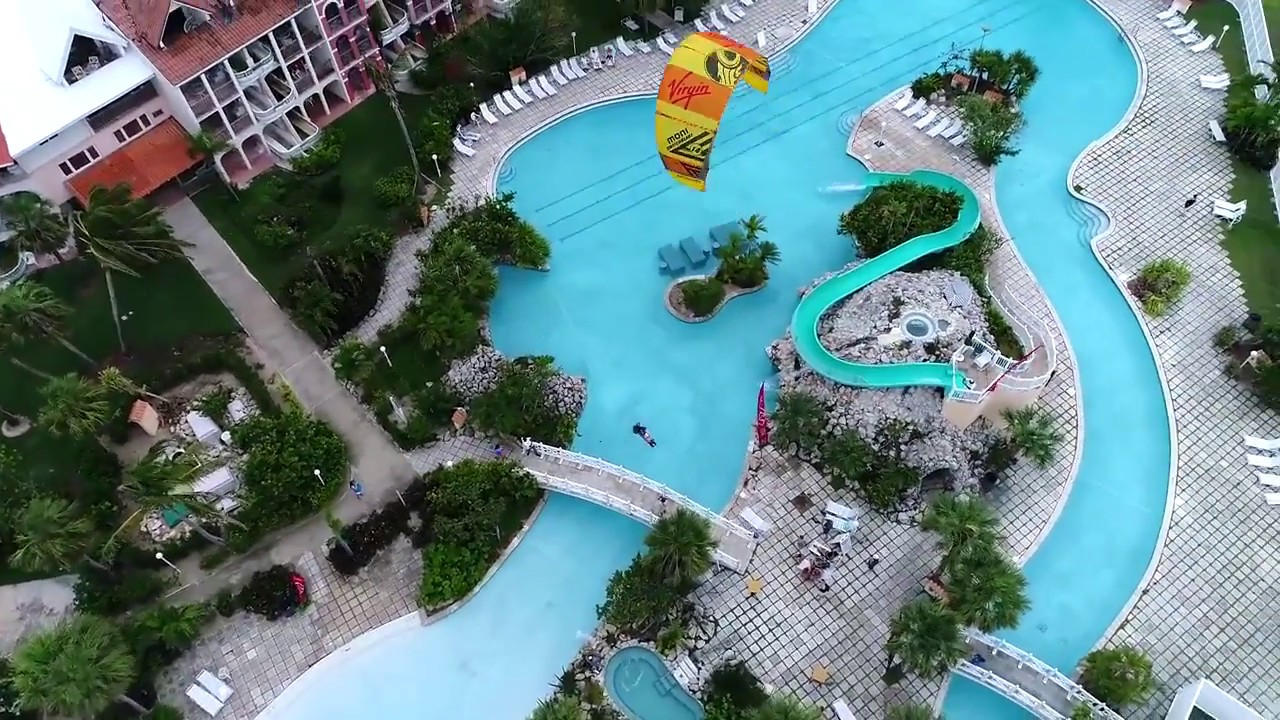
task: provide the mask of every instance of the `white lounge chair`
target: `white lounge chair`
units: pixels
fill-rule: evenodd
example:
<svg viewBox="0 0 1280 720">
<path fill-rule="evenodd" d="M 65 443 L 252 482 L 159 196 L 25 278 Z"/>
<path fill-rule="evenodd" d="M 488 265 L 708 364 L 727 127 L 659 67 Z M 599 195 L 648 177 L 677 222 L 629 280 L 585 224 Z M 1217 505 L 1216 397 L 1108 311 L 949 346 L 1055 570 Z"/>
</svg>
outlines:
<svg viewBox="0 0 1280 720">
<path fill-rule="evenodd" d="M 1280 493 L 1266 493 L 1264 496 L 1267 505 L 1280 505 Z"/>
<path fill-rule="evenodd" d="M 569 58 L 569 66 L 575 71 L 577 78 L 583 78 L 588 75 L 580 63 L 577 57 Z"/>
<path fill-rule="evenodd" d="M 1200 80 L 1200 86 L 1205 89 L 1218 90 L 1224 90 L 1228 89 L 1230 81 L 1228 80 L 1206 80 L 1203 76 Z"/>
<path fill-rule="evenodd" d="M 523 107 L 523 104 L 519 101 L 514 93 L 510 90 L 504 90 L 501 95 L 513 112 L 517 111 Z"/>
<path fill-rule="evenodd" d="M 527 105 L 532 104 L 536 98 L 527 91 L 523 84 L 515 84 L 512 89 L 515 94 L 523 104 Z"/>
<path fill-rule="evenodd" d="M 695 18 L 694 23 L 696 30 L 700 32 L 711 32 L 711 29 L 703 22 L 701 18 Z"/>
<path fill-rule="evenodd" d="M 1198 53 L 1206 51 L 1212 47 L 1216 39 L 1214 35 L 1210 35 L 1205 37 L 1199 42 L 1191 46 L 1190 49 L 1193 53 Z"/>
<path fill-rule="evenodd" d="M 954 137 L 964 129 L 964 122 L 960 119 L 956 119 L 951 126 L 940 133 L 940 137 L 947 139 Z"/>
<path fill-rule="evenodd" d="M 186 696 L 198 707 L 211 717 L 215 717 L 221 712 L 225 705 L 198 684 L 193 683 L 185 691 Z"/>
<path fill-rule="evenodd" d="M 816 15 L 818 11 L 818 7 L 817 0 L 808 0 L 807 7 L 808 16 L 812 17 Z"/>
<path fill-rule="evenodd" d="M 469 145 L 478 142 L 482 139 L 481 135 L 475 132 L 466 129 L 460 125 L 455 130 L 455 137 L 463 141 L 464 143 Z"/>
<path fill-rule="evenodd" d="M 754 0 L 739 0 L 740 4 L 745 7 L 752 7 L 754 4 Z"/>
<path fill-rule="evenodd" d="M 756 39 L 757 41 L 757 46 L 762 49 L 767 47 L 768 43 L 768 38 L 767 34 L 763 29 L 757 33 Z"/>
<path fill-rule="evenodd" d="M 556 78 L 558 83 L 563 79 L 562 85 L 566 85 L 576 78 L 566 59 L 562 59 L 552 68 L 560 73 Z"/>
<path fill-rule="evenodd" d="M 928 113 L 923 116 L 914 123 L 914 127 L 919 130 L 921 130 L 935 121 L 939 114 L 938 110 L 934 109 L 930 109 Z"/>
<path fill-rule="evenodd" d="M 618 36 L 615 40 L 614 43 L 620 53 L 628 57 L 634 55 L 634 51 L 630 47 L 622 36 Z"/>
<path fill-rule="evenodd" d="M 1248 464 L 1256 467 L 1273 468 L 1280 467 L 1280 457 L 1272 457 L 1253 454 L 1247 454 L 1246 457 Z"/>
<path fill-rule="evenodd" d="M 1175 15 L 1181 14 L 1181 11 L 1175 3 L 1165 10 L 1157 14 L 1156 18 L 1163 21 L 1170 19 Z"/>
<path fill-rule="evenodd" d="M 599 48 L 593 46 L 590 51 L 590 59 L 591 67 L 596 70 L 602 70 L 604 66 L 600 50 Z"/>
<path fill-rule="evenodd" d="M 839 698 L 832 704 L 831 708 L 834 713 L 837 720 L 858 720 L 843 698 Z"/>
<path fill-rule="evenodd" d="M 926 135 L 929 137 L 938 137 L 941 133 L 952 125 L 953 121 L 948 118 L 943 118 L 926 131 Z"/>
<path fill-rule="evenodd" d="M 715 8 L 707 8 L 707 19 L 716 30 L 723 31 L 727 30 L 727 26 L 724 21 L 721 20 L 716 12 Z"/>
<path fill-rule="evenodd" d="M 924 110 L 927 104 L 927 100 L 922 98 L 918 99 L 906 109 L 902 113 L 907 117 L 914 117 Z"/>
<path fill-rule="evenodd" d="M 743 16 L 737 13 L 726 3 L 722 3 L 720 6 L 721 11 L 726 18 L 731 22 L 736 22 L 742 19 Z"/>
<path fill-rule="evenodd" d="M 501 113 L 503 115 L 508 116 L 512 114 L 512 110 L 508 108 L 504 102 L 501 94 L 497 94 L 492 97 L 492 101 Z"/>
<path fill-rule="evenodd" d="M 1223 131 L 1216 119 L 1210 119 L 1208 122 L 1209 129 L 1212 137 L 1216 143 L 1225 144 L 1227 140 Z"/>
<path fill-rule="evenodd" d="M 232 688 L 215 675 L 207 670 L 201 670 L 195 681 L 220 702 L 224 703 L 228 702 L 234 692 Z"/>
<path fill-rule="evenodd" d="M 953 137 L 949 140 L 950 144 L 954 146 L 959 146 L 967 141 L 967 132 L 962 132 Z"/>
<path fill-rule="evenodd" d="M 642 53 L 647 54 L 652 53 L 652 46 L 646 41 L 637 41 L 636 46 Z"/>
<path fill-rule="evenodd" d="M 459 138 L 455 137 L 453 141 L 453 146 L 457 152 L 467 157 L 472 157 L 476 154 L 475 150 L 469 147 Z"/>
<path fill-rule="evenodd" d="M 1192 45 L 1200 42 L 1203 40 L 1203 36 L 1198 32 L 1193 32 L 1179 37 L 1181 43 L 1185 45 Z"/>
<path fill-rule="evenodd" d="M 547 94 L 542 89 L 535 79 L 528 81 L 529 89 L 532 93 L 533 97 L 540 100 L 547 99 Z"/>
<path fill-rule="evenodd" d="M 674 48 L 667 44 L 663 37 L 659 37 L 655 40 L 659 48 L 669 55 L 672 55 L 674 51 Z"/>
<path fill-rule="evenodd" d="M 1228 72 L 1224 72 L 1216 75 L 1200 75 L 1200 83 L 1208 83 L 1229 82 L 1230 76 Z"/>
<path fill-rule="evenodd" d="M 541 84 L 544 93 L 548 96 L 556 95 L 558 92 L 551 81 L 544 75 L 536 77 L 533 83 L 537 84 Z"/>
<path fill-rule="evenodd" d="M 668 43 L 674 47 L 679 45 L 680 41 L 678 37 L 669 31 L 664 31 L 661 36 L 661 37 L 665 38 Z"/>
<path fill-rule="evenodd" d="M 485 121 L 492 125 L 497 123 L 498 119 L 483 101 L 479 106 L 480 112 Z"/>
<path fill-rule="evenodd" d="M 1258 472 L 1256 475 L 1262 485 L 1269 487 L 1280 487 L 1280 475 Z"/>
<path fill-rule="evenodd" d="M 568 80 L 561 71 L 559 65 L 553 65 L 550 70 L 552 77 L 559 86 L 564 86 L 568 84 Z"/>
<path fill-rule="evenodd" d="M 1171 32 L 1176 36 L 1183 36 L 1193 32 L 1198 24 L 1198 20 L 1194 20 L 1184 25 L 1174 28 Z"/>
<path fill-rule="evenodd" d="M 1225 221 L 1232 226 L 1236 224 L 1244 217 L 1245 213 L 1244 209 L 1238 210 L 1229 210 L 1215 207 L 1213 211 L 1213 215 Z M 1264 467 L 1280 467 L 1280 465 L 1264 465 Z M 1280 463 L 1280 458 L 1275 459 Z"/>
<path fill-rule="evenodd" d="M 1280 439 L 1267 439 L 1249 435 L 1244 435 L 1243 440 L 1244 444 L 1249 447 L 1265 451 L 1280 451 Z"/>
<path fill-rule="evenodd" d="M 1236 202 L 1231 202 L 1227 200 L 1219 198 L 1214 200 L 1213 206 L 1215 210 L 1220 210 L 1231 213 L 1247 211 L 1247 200 Z M 1275 447 L 1261 447 L 1257 449 L 1270 450 L 1275 450 Z M 1249 443 L 1246 438 L 1246 445 L 1253 447 L 1257 447 Z"/>
<path fill-rule="evenodd" d="M 1168 19 L 1163 22 L 1164 27 L 1169 28 L 1175 28 L 1185 24 L 1186 22 L 1185 18 L 1180 14 Z"/>
</svg>

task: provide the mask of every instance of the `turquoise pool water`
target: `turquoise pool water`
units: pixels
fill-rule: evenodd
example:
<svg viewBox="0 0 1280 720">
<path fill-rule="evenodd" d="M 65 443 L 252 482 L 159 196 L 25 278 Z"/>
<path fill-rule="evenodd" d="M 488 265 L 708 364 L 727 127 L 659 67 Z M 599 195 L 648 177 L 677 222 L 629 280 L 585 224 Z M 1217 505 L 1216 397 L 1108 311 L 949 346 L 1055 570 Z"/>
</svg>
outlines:
<svg viewBox="0 0 1280 720">
<path fill-rule="evenodd" d="M 625 713 L 629 720 L 702 720 L 704 713 L 701 704 L 684 689 L 670 672 L 662 658 L 649 649 L 638 647 L 628 647 L 617 652 L 609 659 L 604 672 L 604 687 L 610 699 Z"/>
<path fill-rule="evenodd" d="M 1021 154 L 1002 165 L 997 184 L 1000 205 L 1015 240 L 1060 313 L 1076 350 L 1085 402 L 1085 443 L 1079 479 L 1056 529 L 1027 566 L 1034 609 L 1010 639 L 1066 669 L 1097 640 L 1138 583 L 1155 546 L 1169 471 L 1169 433 L 1153 361 L 1135 318 L 1087 248 L 1091 215 L 1065 193 L 1066 168 L 1081 150 L 1120 120 L 1135 91 L 1136 66 L 1112 27 L 1082 0 L 905 0 L 890 4 L 843 0 L 798 46 L 776 58 L 769 96 L 749 92 L 735 97 L 723 126 L 707 194 L 679 187 L 660 171 L 653 148 L 651 99 L 614 104 L 582 113 L 548 129 L 515 151 L 502 171 L 501 188 L 517 192 L 517 208 L 554 242 L 551 273 L 504 270 L 492 317 L 494 342 L 505 354 L 553 354 L 563 368 L 589 377 L 589 399 L 574 449 L 628 465 L 715 508 L 728 500 L 741 467 L 759 384 L 773 377 L 763 348 L 784 331 L 796 305 L 795 288 L 853 259 L 851 244 L 836 234 L 836 219 L 855 196 L 819 190 L 864 179 L 866 170 L 843 153 L 848 131 L 861 109 L 928 68 L 952 45 L 977 44 L 988 26 L 987 47 L 1026 48 L 1041 65 L 1042 77 L 1029 99 Z M 345 720 L 351 717 L 516 719 L 526 716 L 593 627 L 606 580 L 640 548 L 643 528 L 607 510 L 557 496 L 485 590 L 457 612 L 427 627 L 415 627 L 313 668 L 271 709 L 272 720 Z M 751 213 L 762 213 L 783 257 L 767 290 L 736 300 L 709 324 L 687 325 L 671 318 L 660 302 L 667 280 L 656 272 L 656 247 Z M 1021 716 L 1016 707 L 959 681 L 947 697 L 947 717 L 999 720 Z M 659 445 L 652 450 L 629 432 L 637 420 L 648 425 Z"/>
</svg>

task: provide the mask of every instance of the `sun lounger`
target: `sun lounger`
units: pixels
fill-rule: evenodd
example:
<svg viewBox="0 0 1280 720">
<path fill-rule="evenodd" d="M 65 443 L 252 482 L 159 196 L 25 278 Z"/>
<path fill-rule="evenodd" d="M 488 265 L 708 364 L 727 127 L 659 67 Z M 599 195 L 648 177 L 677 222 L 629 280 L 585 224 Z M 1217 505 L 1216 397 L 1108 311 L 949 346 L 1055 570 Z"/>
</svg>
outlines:
<svg viewBox="0 0 1280 720">
<path fill-rule="evenodd" d="M 548 96 L 552 96 L 558 93 L 553 83 L 543 74 L 534 80 L 542 85 L 542 89 Z"/>
<path fill-rule="evenodd" d="M 742 19 L 742 15 L 735 13 L 733 9 L 726 3 L 722 3 L 720 7 L 722 14 L 731 22 L 736 22 Z"/>
<path fill-rule="evenodd" d="M 689 259 L 690 265 L 696 267 L 706 261 L 709 252 L 692 237 L 686 237 L 680 241 L 679 245 Z"/>
<path fill-rule="evenodd" d="M 762 30 L 758 32 L 756 37 L 757 41 L 757 46 L 762 49 L 767 47 L 768 41 L 768 37 L 765 31 Z"/>
<path fill-rule="evenodd" d="M 1201 77 L 1199 82 L 1201 87 L 1205 89 L 1220 90 L 1224 90 L 1228 89 L 1230 83 L 1229 79 L 1213 80 L 1207 80 L 1205 77 Z"/>
<path fill-rule="evenodd" d="M 631 57 L 636 53 L 622 36 L 618 36 L 615 40 L 615 44 L 620 52 L 625 56 Z"/>
<path fill-rule="evenodd" d="M 1214 75 L 1200 75 L 1200 83 L 1207 83 L 1230 82 L 1230 75 L 1226 72 Z"/>
<path fill-rule="evenodd" d="M 557 64 L 552 66 L 552 75 L 556 82 L 562 86 L 567 85 L 574 77 L 574 76 L 566 61 L 562 59 Z"/>
<path fill-rule="evenodd" d="M 652 52 L 652 48 L 647 41 L 636 41 L 636 47 L 643 53 L 648 54 Z"/>
<path fill-rule="evenodd" d="M 908 106 L 911 102 L 913 98 L 913 94 L 909 91 L 906 91 L 893 106 L 895 110 L 901 111 L 905 111 Z"/>
<path fill-rule="evenodd" d="M 926 131 L 926 135 L 929 137 L 938 137 L 942 132 L 950 127 L 953 121 L 948 118 L 943 118 Z"/>
<path fill-rule="evenodd" d="M 593 46 L 590 50 L 590 60 L 592 68 L 596 70 L 601 70 L 604 66 L 602 59 L 601 53 L 599 48 Z"/>
<path fill-rule="evenodd" d="M 1228 213 L 1243 212 L 1247 209 L 1247 200 L 1236 202 L 1231 202 L 1227 200 L 1218 198 L 1214 200 L 1213 206 L 1215 210 L 1221 210 Z M 1257 449 L 1272 450 L 1278 449 L 1274 447 L 1259 448 Z M 1251 445 L 1246 438 L 1246 444 L 1253 448 L 1258 446 Z"/>
<path fill-rule="evenodd" d="M 701 18 L 695 18 L 694 23 L 696 30 L 700 32 L 711 32 L 711 29 L 703 22 Z"/>
<path fill-rule="evenodd" d="M 488 124 L 495 124 L 498 122 L 498 118 L 493 113 L 484 102 L 479 104 L 479 109 L 482 116 Z"/>
<path fill-rule="evenodd" d="M 754 0 L 739 0 L 741 5 L 744 7 L 752 7 L 754 4 Z"/>
<path fill-rule="evenodd" d="M 656 42 L 660 49 L 664 51 L 667 55 L 672 55 L 675 49 L 669 45 L 662 37 L 657 37 Z"/>
<path fill-rule="evenodd" d="M 480 141 L 482 137 L 477 133 L 466 129 L 460 125 L 455 128 L 455 136 L 467 143 L 472 143 Z"/>
<path fill-rule="evenodd" d="M 1169 28 L 1176 28 L 1186 23 L 1185 18 L 1180 14 L 1168 19 L 1163 22 L 1164 27 Z"/>
<path fill-rule="evenodd" d="M 585 70 L 579 62 L 578 57 L 569 58 L 569 66 L 575 71 L 577 78 L 583 78 L 587 76 L 587 74 Z"/>
<path fill-rule="evenodd" d="M 1208 35 L 1199 42 L 1191 46 L 1190 48 L 1193 53 L 1198 53 L 1206 51 L 1212 47 L 1216 38 L 1214 35 Z"/>
<path fill-rule="evenodd" d="M 604 55 L 604 62 L 607 67 L 614 67 L 616 64 L 616 57 L 617 53 L 614 47 L 610 45 L 605 48 Z"/>
<path fill-rule="evenodd" d="M 1186 45 L 1190 45 L 1201 42 L 1203 40 L 1203 36 L 1197 32 L 1193 32 L 1179 37 L 1182 44 Z"/>
<path fill-rule="evenodd" d="M 1280 493 L 1267 493 L 1263 496 L 1267 505 L 1280 505 Z"/>
<path fill-rule="evenodd" d="M 1176 15 L 1181 14 L 1180 8 L 1176 5 L 1171 5 L 1170 7 L 1156 15 L 1156 18 L 1163 21 L 1170 19 Z"/>
<path fill-rule="evenodd" d="M 1253 454 L 1247 454 L 1246 457 L 1248 464 L 1256 467 L 1273 468 L 1280 467 L 1280 457 L 1272 457 Z"/>
<path fill-rule="evenodd" d="M 1243 435 L 1243 441 L 1246 446 L 1257 449 L 1267 451 L 1280 451 L 1280 439 L 1267 439 L 1249 435 Z"/>
<path fill-rule="evenodd" d="M 908 117 L 914 117 L 924 110 L 928 102 L 923 98 L 919 98 L 905 110 L 903 112 L 904 115 Z"/>
<path fill-rule="evenodd" d="M 527 105 L 532 104 L 536 98 L 527 91 L 523 84 L 515 84 L 513 87 L 513 91 L 523 104 Z"/>
<path fill-rule="evenodd" d="M 508 108 L 504 102 L 501 94 L 496 94 L 491 98 L 494 104 L 502 114 L 508 116 L 512 114 L 512 110 Z"/>
<path fill-rule="evenodd" d="M 472 157 L 476 154 L 475 150 L 469 147 L 459 138 L 455 137 L 453 141 L 453 144 L 455 151 L 466 157 Z"/>
<path fill-rule="evenodd" d="M 967 141 L 967 133 L 962 132 L 953 137 L 949 140 L 950 144 L 954 146 L 959 146 Z"/>
<path fill-rule="evenodd" d="M 923 116 L 913 124 L 916 129 L 923 129 L 927 126 L 935 121 L 939 114 L 939 112 L 935 109 L 930 109 L 928 113 Z"/>
<path fill-rule="evenodd" d="M 1271 474 L 1267 473 L 1257 472 L 1256 475 L 1261 484 L 1268 487 L 1280 487 L 1280 475 Z"/>
<path fill-rule="evenodd" d="M 721 31 L 727 30 L 727 25 L 721 20 L 716 12 L 715 8 L 707 8 L 707 16 L 708 20 L 715 29 Z"/>
<path fill-rule="evenodd" d="M 1176 36 L 1183 36 L 1193 32 L 1198 24 L 1198 21 L 1194 19 L 1190 22 L 1172 29 L 1172 33 Z"/>
<path fill-rule="evenodd" d="M 1208 124 L 1211 135 L 1215 142 L 1222 144 L 1227 142 L 1224 132 L 1216 119 L 1209 119 Z"/>
<path fill-rule="evenodd" d="M 818 11 L 818 7 L 817 0 L 808 0 L 807 7 L 808 16 L 812 17 L 816 15 Z"/>
<path fill-rule="evenodd" d="M 509 90 L 504 90 L 500 95 L 513 112 L 522 108 L 522 104 L 517 99 L 515 95 Z"/>
<path fill-rule="evenodd" d="M 195 681 L 220 702 L 227 703 L 234 693 L 233 689 L 215 675 L 207 670 L 201 670 Z"/>
<path fill-rule="evenodd" d="M 724 246 L 728 243 L 730 237 L 733 233 L 742 232 L 742 227 L 740 221 L 737 221 L 712 227 L 709 232 L 709 236 L 712 248 L 717 249 Z"/>
<path fill-rule="evenodd" d="M 964 124 L 962 120 L 956 119 L 951 126 L 940 133 L 940 137 L 947 139 L 950 139 L 954 137 L 963 130 Z"/>
<path fill-rule="evenodd" d="M 220 701 L 206 690 L 199 685 L 194 683 L 186 689 L 185 694 L 193 703 L 210 716 L 215 717 L 219 714 L 226 704 Z"/>
<path fill-rule="evenodd" d="M 546 99 L 547 95 L 542 89 L 535 79 L 528 80 L 529 89 L 534 98 L 541 100 Z"/>
<path fill-rule="evenodd" d="M 686 258 L 675 245 L 669 244 L 661 247 L 658 251 L 660 269 L 673 275 L 678 274 L 684 271 L 686 267 Z"/>
<path fill-rule="evenodd" d="M 634 31 L 639 31 L 640 27 L 638 23 L 634 22 L 636 21 L 630 17 L 625 17 L 622 22 L 625 28 Z"/>
<path fill-rule="evenodd" d="M 834 713 L 837 720 L 858 720 L 843 698 L 839 698 L 833 703 L 831 708 Z"/>
</svg>

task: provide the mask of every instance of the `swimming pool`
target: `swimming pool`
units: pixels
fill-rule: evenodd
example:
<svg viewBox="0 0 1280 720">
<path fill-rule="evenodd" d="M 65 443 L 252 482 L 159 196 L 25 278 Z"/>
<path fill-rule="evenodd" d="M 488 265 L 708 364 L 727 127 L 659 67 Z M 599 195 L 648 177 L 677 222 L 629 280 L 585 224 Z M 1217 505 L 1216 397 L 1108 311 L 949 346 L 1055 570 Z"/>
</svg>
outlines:
<svg viewBox="0 0 1280 720">
<path fill-rule="evenodd" d="M 702 720 L 704 713 L 702 705 L 682 687 L 667 667 L 663 659 L 653 651 L 643 647 L 633 646 L 618 651 L 607 662 L 604 673 L 604 687 L 610 699 L 625 713 L 629 720 Z"/>
<path fill-rule="evenodd" d="M 859 182 L 867 173 L 843 152 L 849 129 L 862 108 L 935 65 L 951 44 L 985 44 L 1029 50 L 1043 74 L 1027 102 L 1022 154 L 1005 162 L 996 183 L 1001 209 L 1019 248 L 1050 295 L 1074 344 L 1085 401 L 1085 440 L 1080 475 L 1059 524 L 1027 566 L 1034 608 L 1010 639 L 1065 669 L 1097 640 L 1140 580 L 1157 540 L 1169 469 L 1169 430 L 1153 362 L 1137 322 L 1119 292 L 1093 258 L 1065 186 L 1066 169 L 1081 150 L 1120 119 L 1133 94 L 1137 75 L 1133 60 L 1111 26 L 1082 0 L 905 0 L 892 6 L 842 0 L 809 36 L 775 61 L 770 95 L 738 94 L 725 120 L 707 193 L 697 193 L 673 184 L 654 160 L 651 99 L 612 104 L 574 116 L 542 132 L 512 154 L 501 175 L 501 188 L 517 192 L 516 208 L 553 240 L 551 273 L 504 270 L 491 318 L 495 345 L 508 355 L 551 354 L 565 370 L 589 377 L 589 399 L 574 449 L 634 468 L 713 508 L 724 505 L 737 481 L 754 411 L 756 387 L 773 376 L 763 348 L 784 332 L 796 304 L 795 289 L 853 259 L 852 245 L 836 234 L 836 218 L 850 203 L 847 195 L 820 193 L 818 188 Z M 590 632 L 608 577 L 640 549 L 643 528 L 600 507 L 555 496 L 520 546 L 480 594 L 443 621 L 386 638 L 348 663 L 322 663 L 277 702 L 281 720 L 324 720 L 373 715 L 390 720 L 430 717 L 523 718 Z M 765 291 L 738 298 L 708 323 L 689 325 L 670 317 L 661 300 L 667 282 L 654 268 L 657 246 L 752 213 L 762 213 L 783 257 Z M 1020 717 L 1016 707 L 959 681 L 946 698 L 948 718 Z M 649 426 L 659 446 L 651 450 L 629 432 L 637 420 Z"/>
</svg>

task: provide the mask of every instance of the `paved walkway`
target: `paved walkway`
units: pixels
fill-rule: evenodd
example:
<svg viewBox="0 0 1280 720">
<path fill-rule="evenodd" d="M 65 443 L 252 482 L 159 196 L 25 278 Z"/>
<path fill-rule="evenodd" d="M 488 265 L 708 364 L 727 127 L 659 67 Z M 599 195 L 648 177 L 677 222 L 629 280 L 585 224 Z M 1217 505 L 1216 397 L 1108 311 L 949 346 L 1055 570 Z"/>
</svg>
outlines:
<svg viewBox="0 0 1280 720">
<path fill-rule="evenodd" d="M 1212 199 L 1229 196 L 1233 172 L 1226 151 L 1210 142 L 1207 120 L 1222 115 L 1223 94 L 1198 88 L 1196 77 L 1224 70 L 1215 53 L 1191 54 L 1152 18 L 1158 5 L 1150 0 L 1098 0 L 1113 13 L 1144 53 L 1149 82 L 1136 116 L 1117 137 L 1086 154 L 1072 180 L 1112 213 L 1114 231 L 1099 244 L 1103 257 L 1116 272 L 1130 275 L 1151 259 L 1174 256 L 1190 264 L 1194 279 L 1186 297 L 1168 317 L 1147 319 L 1171 394 L 1178 455 L 1174 508 L 1159 563 L 1150 582 L 1110 641 L 1135 644 L 1152 654 L 1161 685 L 1150 703 L 1129 717 L 1162 717 L 1174 693 L 1185 683 L 1206 676 L 1266 717 L 1280 717 L 1280 687 L 1273 670 L 1280 665 L 1280 645 L 1276 641 L 1276 600 L 1280 595 L 1280 538 L 1275 531 L 1280 513 L 1264 504 L 1261 487 L 1244 463 L 1241 433 L 1280 438 L 1280 419 L 1222 372 L 1225 360 L 1212 345 L 1212 334 L 1224 325 L 1241 321 L 1247 312 L 1240 284 L 1223 247 L 1224 227 L 1210 216 Z M 1201 203 L 1185 214 L 1179 201 L 1195 191 Z"/>
<path fill-rule="evenodd" d="M 0 655 L 10 655 L 20 641 L 32 633 L 53 625 L 74 612 L 74 596 L 73 587 L 77 579 L 73 574 L 60 577 L 38 580 L 0 587 Z"/>
<path fill-rule="evenodd" d="M 1058 720 L 1070 717 L 1075 707 L 1086 704 L 1094 709 L 1093 720 L 1124 720 L 1121 716 L 1091 695 L 1074 681 L 1032 655 L 1007 642 L 973 629 L 968 629 L 966 633 L 969 647 L 976 654 L 956 668 L 956 673 L 980 683 L 1020 704 L 1039 718 Z"/>
</svg>

